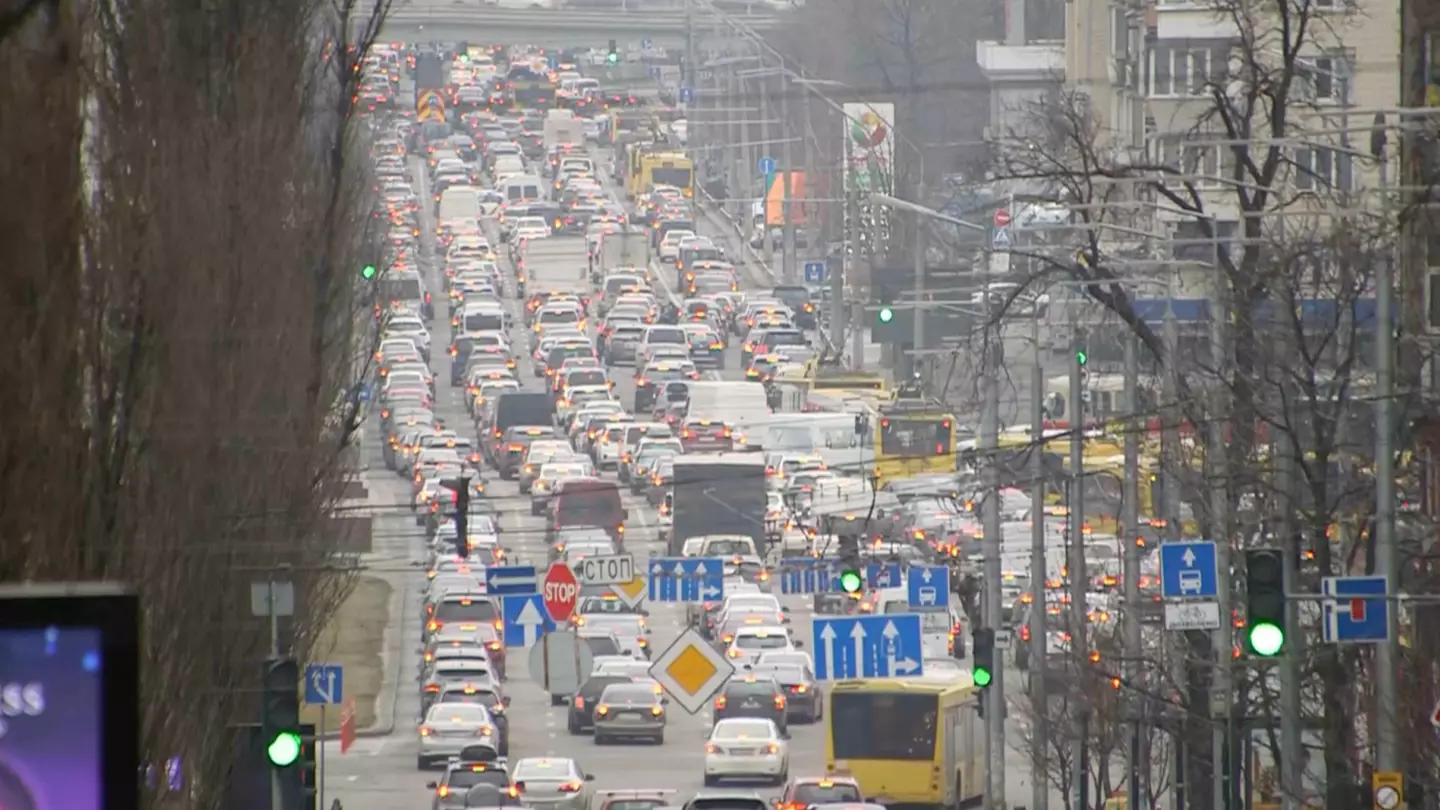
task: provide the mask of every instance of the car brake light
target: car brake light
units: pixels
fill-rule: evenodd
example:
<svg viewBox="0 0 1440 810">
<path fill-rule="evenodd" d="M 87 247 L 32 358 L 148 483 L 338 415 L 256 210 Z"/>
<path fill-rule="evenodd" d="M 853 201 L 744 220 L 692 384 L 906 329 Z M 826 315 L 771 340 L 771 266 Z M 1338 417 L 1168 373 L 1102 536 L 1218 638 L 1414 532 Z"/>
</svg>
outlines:
<svg viewBox="0 0 1440 810">
<path fill-rule="evenodd" d="M 580 791 L 582 787 L 581 782 L 568 782 L 559 786 L 559 791 L 566 793 L 576 793 Z"/>
<path fill-rule="evenodd" d="M 774 704 L 776 709 L 783 709 L 786 704 L 786 699 L 782 696 L 778 695 L 774 697 Z"/>
<path fill-rule="evenodd" d="M 716 745 L 712 743 L 706 743 L 706 753 L 714 755 L 720 753 L 720 748 Z"/>
<path fill-rule="evenodd" d="M 766 750 L 768 754 L 779 754 L 779 747 L 777 743 L 772 743 L 766 746 Z"/>
<path fill-rule="evenodd" d="M 720 710 L 724 710 L 727 706 L 728 700 L 725 696 L 720 696 L 715 699 L 715 708 Z"/>
<path fill-rule="evenodd" d="M 428 727 L 422 726 L 419 730 L 420 735 L 426 737 L 434 735 L 433 729 Z"/>
</svg>

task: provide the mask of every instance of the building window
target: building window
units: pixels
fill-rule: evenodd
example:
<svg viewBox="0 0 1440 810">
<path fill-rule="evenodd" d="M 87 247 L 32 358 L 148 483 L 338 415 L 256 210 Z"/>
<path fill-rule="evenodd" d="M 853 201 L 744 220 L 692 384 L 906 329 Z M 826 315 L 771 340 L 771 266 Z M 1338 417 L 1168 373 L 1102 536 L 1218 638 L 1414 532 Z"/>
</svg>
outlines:
<svg viewBox="0 0 1440 810">
<path fill-rule="evenodd" d="M 1350 190 L 1353 158 L 1351 154 L 1345 151 L 1337 151 L 1327 147 L 1314 146 L 1297 148 L 1294 163 L 1294 187 L 1304 190 L 1333 190 L 1346 191 Z"/>
<path fill-rule="evenodd" d="M 1206 137 L 1202 135 L 1196 138 L 1200 143 L 1191 142 L 1186 136 L 1172 135 L 1159 138 L 1159 159 L 1162 164 L 1173 169 L 1182 176 L 1175 178 L 1180 182 L 1188 181 L 1201 188 L 1219 186 L 1226 147 L 1220 145 L 1203 143 Z"/>
<path fill-rule="evenodd" d="M 1349 92 L 1350 62 L 1344 56 L 1334 54 L 1314 57 L 1303 57 L 1297 61 L 1295 73 L 1296 85 L 1304 100 L 1320 103 L 1349 103 Z"/>
<path fill-rule="evenodd" d="M 1207 86 L 1212 78 L 1212 52 L 1207 49 L 1195 49 L 1167 46 L 1162 44 L 1150 49 L 1148 62 L 1149 74 L 1149 95 L 1159 97 L 1193 97 L 1205 95 Z"/>
<path fill-rule="evenodd" d="M 1424 245 L 1426 266 L 1425 289 L 1426 315 L 1426 324 L 1430 332 L 1440 332 L 1440 230 L 1432 227 L 1425 229 L 1425 240 Z"/>
</svg>

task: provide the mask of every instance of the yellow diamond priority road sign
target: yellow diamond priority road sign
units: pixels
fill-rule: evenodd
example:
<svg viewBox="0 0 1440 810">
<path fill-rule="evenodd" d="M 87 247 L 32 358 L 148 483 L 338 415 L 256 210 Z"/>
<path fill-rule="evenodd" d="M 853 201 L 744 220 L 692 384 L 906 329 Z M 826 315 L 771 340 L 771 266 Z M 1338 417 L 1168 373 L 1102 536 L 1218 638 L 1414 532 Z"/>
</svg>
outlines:
<svg viewBox="0 0 1440 810">
<path fill-rule="evenodd" d="M 610 586 L 619 601 L 628 607 L 635 608 L 645 599 L 648 589 L 648 584 L 644 574 L 638 574 L 628 582 L 615 584 Z"/>
<path fill-rule="evenodd" d="M 661 684 L 669 696 L 689 713 L 693 714 L 699 711 L 735 672 L 733 664 L 714 648 L 693 628 L 689 628 L 655 660 L 649 670 L 651 677 Z"/>
</svg>

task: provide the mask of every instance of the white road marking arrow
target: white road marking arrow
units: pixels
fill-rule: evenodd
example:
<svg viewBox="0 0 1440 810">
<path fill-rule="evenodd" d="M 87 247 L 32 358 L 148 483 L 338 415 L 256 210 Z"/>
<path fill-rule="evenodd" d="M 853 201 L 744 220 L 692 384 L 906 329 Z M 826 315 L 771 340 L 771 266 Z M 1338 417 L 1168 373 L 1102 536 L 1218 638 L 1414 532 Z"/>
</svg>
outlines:
<svg viewBox="0 0 1440 810">
<path fill-rule="evenodd" d="M 818 660 L 826 662 L 829 678 L 835 679 L 839 667 L 839 662 L 831 657 L 831 651 L 834 647 L 836 635 L 832 624 L 826 623 L 819 635 L 821 640 Z"/>
<path fill-rule="evenodd" d="M 850 636 L 853 643 L 853 655 L 851 659 L 854 671 L 851 677 L 863 677 L 864 674 L 862 670 L 864 640 L 867 635 L 862 623 L 857 621 L 853 626 Z"/>
<path fill-rule="evenodd" d="M 1193 567 L 1197 557 L 1192 549 L 1187 548 L 1183 554 L 1182 559 L 1187 567 Z"/>
<path fill-rule="evenodd" d="M 545 624 L 545 620 L 537 608 L 534 600 L 527 600 L 517 617 L 516 622 L 522 629 L 522 645 L 528 647 L 537 642 L 542 634 L 541 630 Z"/>
</svg>

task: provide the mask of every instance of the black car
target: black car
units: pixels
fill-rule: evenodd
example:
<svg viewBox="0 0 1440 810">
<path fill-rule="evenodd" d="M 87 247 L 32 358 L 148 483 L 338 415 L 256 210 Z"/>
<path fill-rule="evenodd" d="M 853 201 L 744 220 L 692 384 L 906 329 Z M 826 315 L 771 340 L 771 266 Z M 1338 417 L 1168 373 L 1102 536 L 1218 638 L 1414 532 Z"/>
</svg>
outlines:
<svg viewBox="0 0 1440 810">
<path fill-rule="evenodd" d="M 465 374 L 474 346 L 474 341 L 471 337 L 463 336 L 456 338 L 451 348 L 450 383 L 452 387 L 462 386 L 465 382 Z"/>
<path fill-rule="evenodd" d="M 786 691 L 786 714 L 798 722 L 809 723 L 818 722 L 823 716 L 823 697 L 814 680 L 802 665 L 786 664 L 761 668 L 757 666 L 754 673 L 758 676 L 770 676 Z"/>
<path fill-rule="evenodd" d="M 583 683 L 577 693 L 570 699 L 567 715 L 567 727 L 570 734 L 575 735 L 594 729 L 594 708 L 606 687 L 615 684 L 634 683 L 631 677 L 601 675 L 591 677 Z"/>
<path fill-rule="evenodd" d="M 725 685 L 720 696 L 715 699 L 713 716 L 715 722 L 728 718 L 739 717 L 752 717 L 772 720 L 784 735 L 788 735 L 788 699 L 784 689 L 773 677 L 749 675 L 744 678 L 732 678 Z"/>
</svg>

